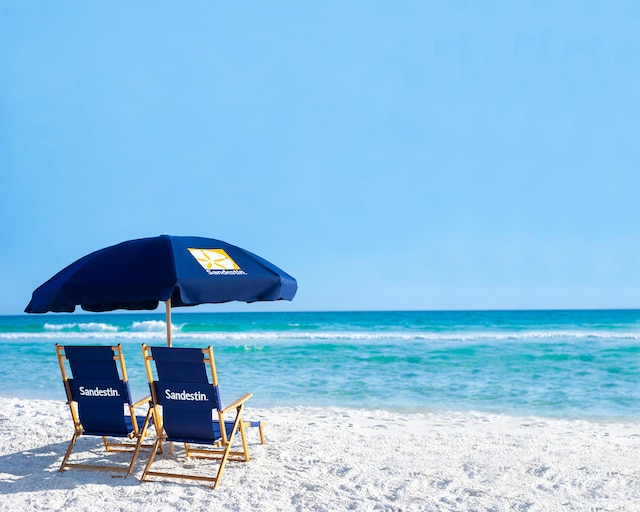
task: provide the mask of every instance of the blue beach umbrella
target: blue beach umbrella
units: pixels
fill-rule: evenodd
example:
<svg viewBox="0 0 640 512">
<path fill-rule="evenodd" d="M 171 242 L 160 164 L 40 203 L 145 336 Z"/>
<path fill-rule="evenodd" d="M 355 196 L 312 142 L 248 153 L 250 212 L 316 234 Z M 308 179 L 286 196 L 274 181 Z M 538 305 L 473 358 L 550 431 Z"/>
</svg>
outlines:
<svg viewBox="0 0 640 512">
<path fill-rule="evenodd" d="M 119 310 L 152 310 L 157 308 L 160 301 L 165 302 L 167 321 L 167 344 L 171 346 L 171 308 L 211 303 L 292 300 L 297 290 L 297 284 L 294 278 L 264 259 L 248 251 L 219 240 L 205 238 L 162 235 L 157 237 L 132 240 L 98 250 L 81 258 L 62 270 L 35 290 L 25 313 L 73 312 L 78 305 L 85 311 L 100 312 Z"/>
</svg>

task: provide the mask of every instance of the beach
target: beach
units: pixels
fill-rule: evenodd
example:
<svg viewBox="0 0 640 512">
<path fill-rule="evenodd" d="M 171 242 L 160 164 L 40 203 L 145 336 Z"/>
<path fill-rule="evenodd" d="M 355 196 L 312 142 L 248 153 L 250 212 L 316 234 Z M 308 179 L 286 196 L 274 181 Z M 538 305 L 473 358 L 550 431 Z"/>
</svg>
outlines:
<svg viewBox="0 0 640 512">
<path fill-rule="evenodd" d="M 318 510 L 477 511 L 638 510 L 640 487 L 640 423 L 552 419 L 468 412 L 396 413 L 387 411 L 339 408 L 283 407 L 247 410 L 246 418 L 266 420 L 266 444 L 260 445 L 257 430 L 249 431 L 251 461 L 229 463 L 216 491 L 200 483 L 181 481 L 139 482 L 146 455 L 143 451 L 133 475 L 125 479 L 110 472 L 73 469 L 60 473 L 58 467 L 73 431 L 68 408 L 62 401 L 0 398 L 0 509 L 28 511 L 65 510 L 153 511 L 194 510 L 238 510 L 295 511 Z M 82 458 L 102 451 L 99 439 L 86 437 L 79 440 L 75 453 Z M 166 457 L 158 462 L 167 468 L 184 462 L 176 449 L 177 462 Z M 112 461 L 126 461 L 126 455 L 108 454 Z"/>
</svg>

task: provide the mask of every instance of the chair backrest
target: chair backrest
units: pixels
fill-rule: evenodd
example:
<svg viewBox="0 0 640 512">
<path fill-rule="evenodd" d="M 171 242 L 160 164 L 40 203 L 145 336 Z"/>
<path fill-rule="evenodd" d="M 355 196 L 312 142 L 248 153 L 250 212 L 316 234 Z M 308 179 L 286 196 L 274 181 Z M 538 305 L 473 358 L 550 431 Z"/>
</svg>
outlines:
<svg viewBox="0 0 640 512">
<path fill-rule="evenodd" d="M 213 424 L 213 416 L 217 411 L 218 419 L 222 420 L 221 413 L 222 409 L 212 348 L 200 349 L 196 348 L 152 347 L 142 345 L 148 379 L 154 404 L 162 406 L 162 422 L 168 441 L 211 443 L 220 438 L 220 429 Z"/>
<path fill-rule="evenodd" d="M 126 420 L 125 407 L 132 409 L 132 403 L 121 346 L 66 346 L 56 345 L 56 350 L 68 401 L 77 403 L 77 418 L 72 406 L 74 421 L 81 424 L 85 434 L 107 436 L 125 436 L 132 431 L 132 425 Z M 71 376 L 67 375 L 66 359 Z"/>
</svg>

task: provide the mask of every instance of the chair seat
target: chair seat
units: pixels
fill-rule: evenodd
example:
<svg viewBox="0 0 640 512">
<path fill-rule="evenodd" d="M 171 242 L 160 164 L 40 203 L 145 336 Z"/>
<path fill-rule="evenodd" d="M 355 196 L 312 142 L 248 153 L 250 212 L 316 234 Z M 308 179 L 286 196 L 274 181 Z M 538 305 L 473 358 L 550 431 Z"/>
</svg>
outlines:
<svg viewBox="0 0 640 512">
<path fill-rule="evenodd" d="M 113 431 L 101 429 L 85 429 L 85 435 L 104 436 L 111 437 L 126 437 L 134 434 L 134 430 L 132 421 L 130 416 L 125 416 L 124 420 L 126 428 L 126 432 L 122 431 Z M 136 415 L 136 419 L 139 430 L 140 428 L 141 430 L 145 420 L 145 416 L 140 416 Z M 152 424 L 153 420 L 151 417 L 150 424 Z"/>
<path fill-rule="evenodd" d="M 222 435 L 219 421 L 215 420 L 212 423 L 215 440 L 209 437 L 205 438 L 189 437 L 176 437 L 168 436 L 166 441 L 188 443 L 212 445 L 218 442 L 222 439 Z M 231 436 L 234 422 L 232 421 L 225 421 L 225 427 L 227 439 Z"/>
<path fill-rule="evenodd" d="M 144 424 L 146 417 L 144 416 L 140 416 L 136 415 L 136 421 L 139 429 L 141 429 Z M 130 431 L 131 432 L 133 432 L 133 425 L 131 419 L 131 417 L 127 416 L 126 415 L 125 420 L 126 424 Z M 150 425 L 154 424 L 153 423 L 153 417 L 151 417 L 150 420 Z"/>
</svg>

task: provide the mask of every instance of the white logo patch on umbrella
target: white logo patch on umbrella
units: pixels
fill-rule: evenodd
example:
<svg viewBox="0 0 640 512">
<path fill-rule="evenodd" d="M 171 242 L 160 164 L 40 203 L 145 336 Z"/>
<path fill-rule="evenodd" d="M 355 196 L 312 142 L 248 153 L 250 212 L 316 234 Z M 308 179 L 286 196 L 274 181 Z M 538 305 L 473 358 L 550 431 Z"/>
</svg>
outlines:
<svg viewBox="0 0 640 512">
<path fill-rule="evenodd" d="M 228 254 L 222 249 L 206 249 L 188 248 L 189 252 L 210 275 L 247 275 Z"/>
</svg>

